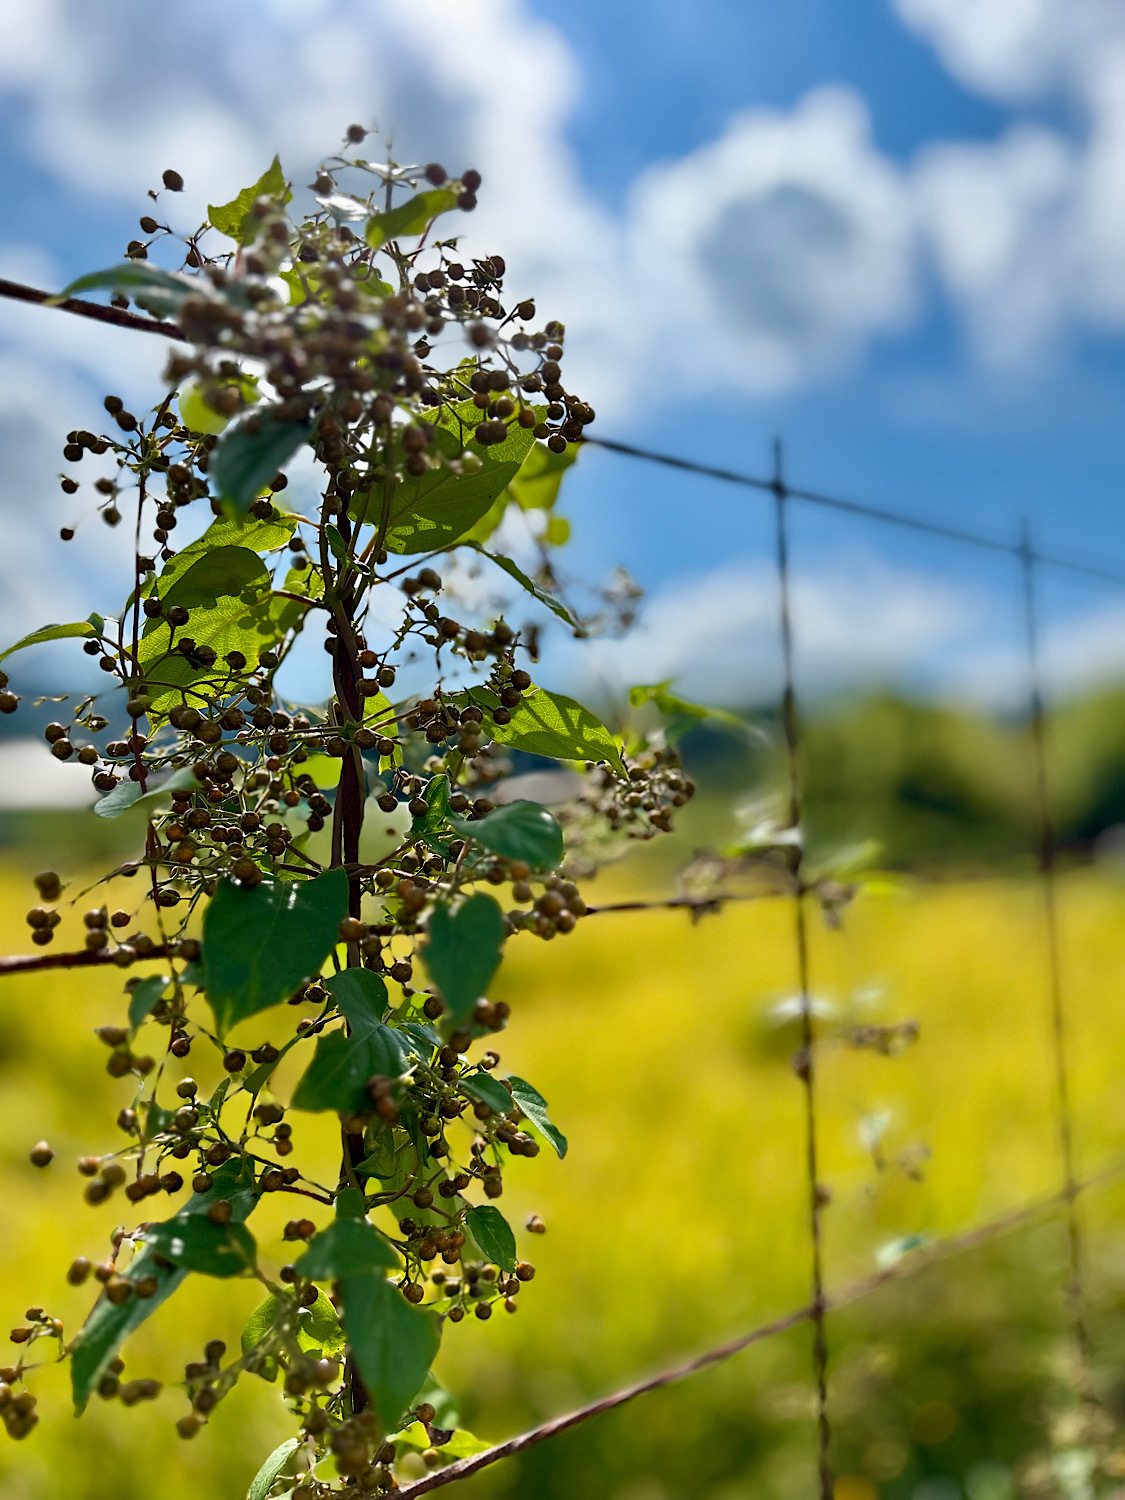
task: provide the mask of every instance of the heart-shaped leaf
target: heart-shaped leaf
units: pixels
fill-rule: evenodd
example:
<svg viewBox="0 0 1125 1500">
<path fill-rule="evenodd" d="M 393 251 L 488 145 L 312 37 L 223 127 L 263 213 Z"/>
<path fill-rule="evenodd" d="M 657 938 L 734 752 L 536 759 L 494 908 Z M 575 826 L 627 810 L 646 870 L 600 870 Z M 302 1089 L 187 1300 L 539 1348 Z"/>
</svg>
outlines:
<svg viewBox="0 0 1125 1500">
<path fill-rule="evenodd" d="M 563 855 L 563 831 L 556 818 L 545 808 L 534 802 L 518 800 L 497 808 L 478 821 L 455 820 L 454 825 L 463 837 L 471 838 L 493 852 L 511 860 L 521 860 L 536 869 L 554 868 L 561 862 Z"/>
<path fill-rule="evenodd" d="M 347 915 L 348 883 L 344 870 L 330 870 L 308 881 L 263 881 L 248 890 L 225 879 L 208 906 L 203 923 L 203 958 L 207 995 L 222 1034 L 238 1021 L 288 999 L 303 981 L 316 974 L 337 941 L 339 923 Z"/>
<path fill-rule="evenodd" d="M 313 1280 L 330 1280 L 398 1267 L 399 1261 L 386 1241 L 365 1218 L 340 1217 L 315 1236 L 309 1248 L 294 1265 L 300 1276 Z"/>
<path fill-rule="evenodd" d="M 430 919 L 428 941 L 422 956 L 455 1024 L 468 1018 L 477 999 L 484 995 L 501 961 L 505 930 L 503 912 L 493 897 L 480 893 L 470 897 L 454 911 L 447 902 L 437 905 Z"/>
</svg>

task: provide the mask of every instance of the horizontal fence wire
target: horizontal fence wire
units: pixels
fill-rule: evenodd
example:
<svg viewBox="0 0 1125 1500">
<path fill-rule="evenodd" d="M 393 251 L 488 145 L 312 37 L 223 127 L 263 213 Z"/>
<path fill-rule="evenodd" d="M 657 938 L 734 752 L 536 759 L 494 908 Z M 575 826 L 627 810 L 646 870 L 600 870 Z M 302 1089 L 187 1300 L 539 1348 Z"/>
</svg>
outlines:
<svg viewBox="0 0 1125 1500">
<path fill-rule="evenodd" d="M 812 1301 L 686 1361 L 631 1384 L 470 1457 L 462 1459 L 403 1486 L 395 1493 L 403 1500 L 423 1494 L 469 1476 L 648 1393 L 666 1387 L 727 1360 L 751 1346 L 790 1331 L 816 1318 L 817 1304 Z M 1125 1176 L 1125 1160 L 1113 1163 L 1066 1189 L 1017 1207 L 969 1229 L 906 1252 L 896 1263 L 824 1295 L 823 1308 L 836 1312 L 861 1302 L 891 1283 L 903 1283 L 955 1257 L 973 1251 L 1055 1213 L 1070 1201 L 1071 1190 L 1076 1195 L 1104 1188 Z"/>
<path fill-rule="evenodd" d="M 908 512 L 783 483 L 783 491 L 789 498 L 824 508 L 1010 556 L 1023 557 L 1024 545 L 965 528 L 929 520 Z M 49 307 L 119 327 L 185 341 L 185 335 L 174 323 L 161 321 L 125 310 L 76 298 L 58 298 L 56 294 L 0 278 L 0 298 Z M 582 439 L 583 445 L 764 492 L 776 492 L 780 481 L 777 476 L 766 477 L 714 466 L 612 439 L 588 436 Z M 1125 588 L 1125 573 L 1050 553 L 1035 551 L 1031 555 L 1036 562 Z"/>
<path fill-rule="evenodd" d="M 402 1497 L 419 1496 L 464 1478 L 637 1398 L 723 1362 L 754 1344 L 811 1322 L 814 1335 L 813 1365 L 821 1500 L 832 1500 L 834 1488 L 829 1451 L 827 1313 L 857 1303 L 890 1283 L 902 1281 L 1061 1209 L 1069 1246 L 1068 1302 L 1082 1371 L 1083 1399 L 1089 1399 L 1089 1337 L 1085 1322 L 1081 1235 L 1077 1212 L 1079 1194 L 1112 1182 L 1125 1172 L 1124 1161 L 1082 1181 L 1076 1174 L 1055 879 L 1055 838 L 1051 813 L 1041 675 L 1036 571 L 1046 566 L 1115 586 L 1125 586 L 1125 573 L 1033 549 L 1026 527 L 1018 543 L 894 509 L 789 485 L 782 475 L 780 446 L 775 447 L 774 473 L 768 477 L 713 466 L 610 439 L 588 437 L 584 445 L 772 495 L 775 513 L 780 635 L 784 683 L 781 712 L 790 826 L 801 827 L 800 751 L 793 668 L 793 622 L 786 515 L 789 500 L 1018 559 L 1021 570 L 1024 635 L 1028 675 L 1028 722 L 1034 775 L 1038 865 L 1043 900 L 1046 979 L 1056 1086 L 1055 1106 L 1062 1181 L 1060 1191 L 907 1254 L 881 1271 L 829 1293 L 823 1282 L 821 1213 L 826 1198 L 818 1177 L 814 1033 L 804 903 L 815 887 L 805 885 L 799 847 L 780 887 L 748 893 L 724 892 L 612 903 L 588 909 L 591 915 L 661 908 L 687 908 L 693 917 L 723 911 L 728 902 L 788 895 L 794 906 L 793 940 L 801 1001 L 802 1045 L 793 1063 L 805 1097 L 805 1152 L 813 1297 L 808 1303 L 678 1365 L 631 1384 L 470 1457 L 456 1461 L 398 1489 Z M 37 289 L 0 279 L 0 297 L 48 306 L 113 325 L 182 340 L 185 336 L 174 324 L 76 299 L 59 299 Z M 0 958 L 0 975 L 110 962 L 110 955 L 83 953 Z M 155 958 L 169 951 L 163 948 L 145 956 Z"/>
</svg>

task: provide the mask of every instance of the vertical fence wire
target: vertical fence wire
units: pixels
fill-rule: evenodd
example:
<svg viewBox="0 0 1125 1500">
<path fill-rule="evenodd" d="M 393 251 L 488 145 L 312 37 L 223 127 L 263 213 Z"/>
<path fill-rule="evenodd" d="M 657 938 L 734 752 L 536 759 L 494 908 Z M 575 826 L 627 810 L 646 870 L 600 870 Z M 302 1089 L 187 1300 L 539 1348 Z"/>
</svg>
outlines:
<svg viewBox="0 0 1125 1500">
<path fill-rule="evenodd" d="M 828 1354 L 823 1266 L 822 1215 L 826 1200 L 819 1180 L 815 1037 L 812 1007 L 803 862 L 803 806 L 793 652 L 792 609 L 787 518 L 787 493 L 783 473 L 782 446 L 775 442 L 773 487 L 775 501 L 776 554 L 779 588 L 779 619 L 783 672 L 782 723 L 785 752 L 788 826 L 797 832 L 792 861 L 794 933 L 800 1012 L 801 1045 L 793 1065 L 802 1085 L 805 1117 L 805 1146 L 811 1266 L 818 1461 L 821 1500 L 833 1500 L 834 1484 L 830 1459 L 831 1434 L 828 1410 Z"/>
<path fill-rule="evenodd" d="M 1061 963 L 1056 870 L 1056 840 L 1050 795 L 1040 639 L 1036 557 L 1031 545 L 1030 528 L 1024 523 L 1020 550 L 1029 700 L 1029 730 L 1034 766 L 1038 864 L 1044 927 L 1044 944 L 1055 1085 L 1056 1128 L 1062 1169 L 1069 1262 L 1067 1288 L 1083 1396 L 1090 1395 L 1090 1348 L 1083 1282 L 1083 1244 L 1077 1204 L 1077 1189 L 1067 1031 Z"/>
</svg>

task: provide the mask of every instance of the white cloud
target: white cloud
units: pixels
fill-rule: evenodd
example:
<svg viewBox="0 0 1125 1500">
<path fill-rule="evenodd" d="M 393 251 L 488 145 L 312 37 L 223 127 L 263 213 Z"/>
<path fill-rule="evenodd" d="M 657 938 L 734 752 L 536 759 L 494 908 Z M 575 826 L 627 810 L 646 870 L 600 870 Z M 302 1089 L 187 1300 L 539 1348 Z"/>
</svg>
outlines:
<svg viewBox="0 0 1125 1500">
<path fill-rule="evenodd" d="M 875 332 L 903 324 L 913 307 L 913 225 L 907 186 L 891 163 L 873 148 L 866 106 L 852 91 L 834 88 L 812 92 L 791 112 L 750 110 L 733 117 L 721 139 L 677 160 L 648 169 L 633 189 L 630 217 L 633 278 L 656 349 L 669 343 L 690 366 L 688 373 L 711 387 L 727 383 L 752 391 L 768 392 L 798 384 L 852 353 Z"/>
<path fill-rule="evenodd" d="M 1073 140 L 1039 125 L 1017 123 L 992 142 L 935 144 L 922 151 L 914 176 L 920 224 L 947 292 L 965 318 L 972 343 L 987 362 L 1010 372 L 1057 349 L 1060 337 L 1087 329 L 1115 333 L 1125 327 L 1125 51 L 1125 7 L 1117 0 L 894 0 L 901 17 L 935 45 L 949 70 L 971 89 L 1016 105 L 1060 98 L 1081 122 Z"/>
<path fill-rule="evenodd" d="M 781 678 L 777 577 L 771 564 L 746 560 L 675 581 L 658 590 L 644 605 L 637 627 L 624 637 L 560 649 L 553 662 L 589 693 L 620 696 L 630 685 L 672 679 L 684 694 L 715 705 L 740 705 L 777 696 Z M 802 692 L 823 693 L 897 680 L 929 681 L 944 675 L 944 657 L 966 641 L 984 613 L 979 598 L 938 578 L 893 567 L 868 551 L 856 551 L 832 563 L 796 573 L 792 595 L 796 666 Z"/>
<path fill-rule="evenodd" d="M 0 740 L 0 810 L 9 811 L 43 808 L 81 808 L 91 806 L 97 795 L 91 785 L 89 772 L 75 763 L 65 765 L 53 757 L 45 743 L 30 739 Z"/>
<path fill-rule="evenodd" d="M 1125 32 L 1125 15 L 1118 0 L 893 0 L 902 19 L 934 44 L 948 69 L 971 88 L 1007 99 L 1025 99 L 1066 82 L 1081 81 L 1091 61 L 1108 43 L 1119 42 Z"/>
<path fill-rule="evenodd" d="M 985 361 L 1011 370 L 1076 327 L 1125 328 L 1125 9 L 1120 0 L 895 0 L 902 19 L 932 41 L 951 70 L 971 87 L 1016 101 L 1063 91 L 1087 113 L 1085 139 L 1019 122 L 993 142 L 935 143 L 904 167 L 875 148 L 864 101 L 844 88 L 818 89 L 787 111 L 753 109 L 733 116 L 718 139 L 641 174 L 618 215 L 601 208 L 583 181 L 565 134 L 581 79 L 562 31 L 510 0 L 249 0 L 238 6 L 203 0 L 187 11 L 130 0 L 9 0 L 0 73 L 19 149 L 45 173 L 80 224 L 85 199 L 119 201 L 124 242 L 147 187 L 172 165 L 187 178 L 187 192 L 160 202 L 183 228 L 258 175 L 276 149 L 298 186 L 352 118 L 392 130 L 398 157 L 478 167 L 486 177 L 479 210 L 462 224 L 472 248 L 505 253 L 512 291 L 536 294 L 541 313 L 567 321 L 569 377 L 606 420 L 639 406 L 649 394 L 775 393 L 840 370 L 875 336 L 906 326 L 918 308 L 918 256 L 924 247 Z M 23 562 L 0 606 L 0 630 L 8 637 L 30 617 L 85 613 L 105 598 L 101 580 L 119 540 L 88 521 L 47 600 L 43 578 L 56 576 L 55 529 L 71 513 L 57 492 L 58 444 L 69 426 L 94 426 L 105 388 L 137 400 L 156 388 L 163 346 L 39 309 L 7 304 L 0 312 L 8 351 L 0 369 L 0 420 L 17 438 L 4 443 L 0 488 L 10 546 Z M 733 620 L 749 633 L 754 660 L 769 660 L 769 579 L 738 568 L 653 602 L 635 646 L 605 647 L 604 669 L 635 679 L 675 673 L 688 658 L 678 637 L 723 655 Z M 806 582 L 808 630 L 824 623 L 823 656 L 842 670 L 841 641 L 874 671 L 894 673 L 912 645 L 956 631 L 952 600 L 928 580 L 902 581 L 870 611 L 864 592 L 826 574 Z M 16 246 L 0 252 L 5 275 L 57 287 L 60 272 Z"/>
</svg>

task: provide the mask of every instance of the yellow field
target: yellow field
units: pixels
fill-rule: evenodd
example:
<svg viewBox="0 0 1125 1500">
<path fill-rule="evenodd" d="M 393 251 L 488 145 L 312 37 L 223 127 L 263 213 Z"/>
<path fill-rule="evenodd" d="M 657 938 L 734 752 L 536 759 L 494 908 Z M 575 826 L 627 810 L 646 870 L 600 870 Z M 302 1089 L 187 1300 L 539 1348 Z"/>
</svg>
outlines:
<svg viewBox="0 0 1125 1500">
<path fill-rule="evenodd" d="M 800 1088 L 787 1064 L 793 1033 L 767 1024 L 769 1008 L 793 993 L 792 907 L 782 901 L 746 904 L 693 926 L 682 912 L 593 917 L 555 944 L 514 943 L 495 994 L 513 1005 L 511 1031 L 499 1040 L 505 1066 L 537 1084 L 572 1143 L 568 1158 L 514 1162 L 502 1206 L 518 1227 L 533 1209 L 548 1222 L 547 1236 L 521 1238 L 540 1270 L 518 1316 L 449 1329 L 439 1368 L 489 1438 L 805 1301 L 808 1284 Z M 834 1195 L 826 1216 L 828 1275 L 833 1284 L 873 1269 L 876 1248 L 904 1234 L 942 1234 L 1058 1187 L 1059 1170 L 1039 893 L 1033 885 L 986 883 L 902 890 L 861 900 L 836 933 L 813 921 L 814 990 L 844 1021 L 918 1021 L 920 1040 L 895 1059 L 828 1040 L 820 1057 L 823 1175 Z M 62 1275 L 74 1254 L 101 1255 L 123 1199 L 96 1210 L 84 1205 L 73 1157 L 118 1143 L 113 1116 L 129 1099 L 129 1083 L 110 1080 L 92 1027 L 122 1016 L 121 974 L 114 970 L 3 979 L 0 1055 L 4 1093 L 2 1326 L 40 1302 L 76 1329 L 92 1293 L 67 1287 Z M 95 1407 L 77 1424 L 69 1414 L 63 1372 L 51 1369 L 40 1380 L 42 1423 L 28 1441 L 0 1448 L 0 1483 L 5 1500 L 105 1500 L 144 1495 L 166 1500 L 240 1500 L 261 1457 L 290 1430 L 274 1389 L 249 1377 L 193 1443 L 178 1441 L 172 1426 L 185 1404 L 173 1388 L 152 1405 Z M 1125 1091 L 1119 1082 L 1125 1045 L 1125 891 L 1081 874 L 1063 882 L 1062 917 L 1078 1143 L 1083 1171 L 1113 1158 L 1125 1145 Z M 210 1336 L 236 1344 L 242 1320 L 258 1299 L 251 1284 L 197 1280 L 156 1314 L 126 1352 L 129 1372 L 173 1381 Z M 707 1390 L 762 1408 L 764 1384 L 784 1384 L 803 1432 L 803 1345 L 799 1340 L 702 1377 L 679 1404 L 646 1398 L 630 1415 L 639 1430 L 676 1412 L 685 1442 L 706 1441 Z M 0 952 L 25 951 L 27 890 L 11 876 L 0 885 Z M 736 1472 L 704 1489 L 709 1497 L 801 1494 L 804 1469 L 743 1489 Z M 679 1491 L 653 1475 L 595 1492 L 622 1500 L 657 1500 Z M 459 1493 L 537 1495 L 502 1468 Z M 59 1154 L 45 1173 L 27 1165 L 27 1148 L 44 1135 Z M 884 1120 L 880 1171 L 861 1137 L 863 1119 Z M 1044 1302 L 1057 1298 L 1060 1270 L 1049 1254 L 1042 1267 Z M 257 1030 L 278 1042 L 295 1014 L 286 1010 Z M 298 1147 L 319 1129 L 328 1162 L 329 1132 L 297 1120 Z M 280 1240 L 258 1230 L 266 1252 L 282 1259 Z M 201 1084 L 213 1065 L 193 1053 Z"/>
</svg>

